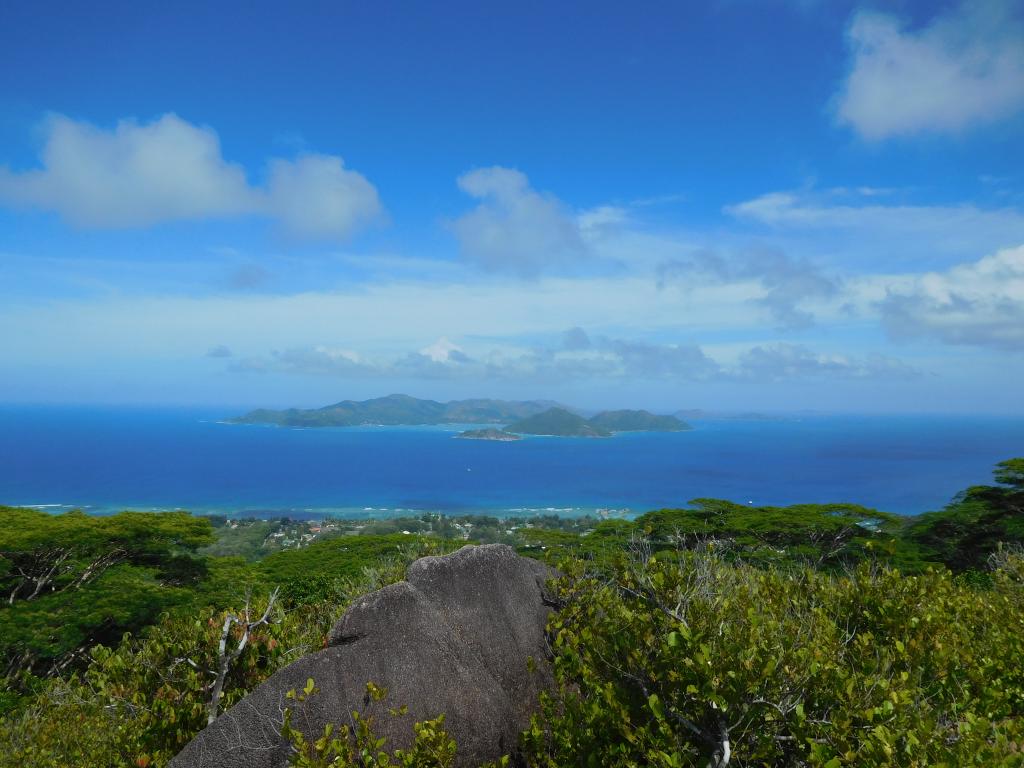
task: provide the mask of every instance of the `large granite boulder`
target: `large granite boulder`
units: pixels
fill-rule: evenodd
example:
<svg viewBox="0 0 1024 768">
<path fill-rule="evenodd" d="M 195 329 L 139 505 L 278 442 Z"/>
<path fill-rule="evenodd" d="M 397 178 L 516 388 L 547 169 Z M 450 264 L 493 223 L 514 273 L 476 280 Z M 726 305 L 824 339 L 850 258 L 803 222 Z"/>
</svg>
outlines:
<svg viewBox="0 0 1024 768">
<path fill-rule="evenodd" d="M 283 668 L 203 730 L 170 764 L 171 768 L 277 768 L 287 765 L 289 747 L 279 737 L 284 708 L 293 707 L 293 725 L 314 739 L 327 723 L 347 723 L 356 709 L 374 717 L 378 736 L 386 737 L 389 750 L 408 746 L 413 740 L 412 724 L 446 714 L 445 727 L 457 742 L 456 766 L 473 766 L 515 751 L 518 735 L 526 726 L 540 692 L 552 683 L 545 629 L 549 610 L 543 584 L 553 573 L 541 563 L 517 555 L 505 545 L 467 546 L 448 556 L 421 558 L 409 566 L 405 580 L 362 597 L 344 615 L 330 632 L 328 647 Z M 300 690 L 313 678 L 319 691 L 300 704 L 285 698 L 289 690 Z M 366 699 L 367 681 L 388 689 L 387 699 L 377 703 Z M 388 709 L 407 705 L 407 715 L 393 716 Z"/>
</svg>

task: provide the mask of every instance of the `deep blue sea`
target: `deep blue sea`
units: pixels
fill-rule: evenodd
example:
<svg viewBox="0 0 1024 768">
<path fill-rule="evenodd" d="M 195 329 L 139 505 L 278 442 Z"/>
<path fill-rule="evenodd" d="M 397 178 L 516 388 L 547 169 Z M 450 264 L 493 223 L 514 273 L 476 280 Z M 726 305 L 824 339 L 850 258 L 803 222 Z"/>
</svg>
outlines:
<svg viewBox="0 0 1024 768">
<path fill-rule="evenodd" d="M 170 409 L 0 406 L 0 505 L 35 505 L 55 511 L 77 506 L 100 514 L 121 509 L 181 509 L 267 516 L 385 516 L 415 510 L 500 512 L 555 509 L 566 515 L 609 509 L 638 513 L 705 496 L 747 503 L 854 502 L 891 512 L 913 513 L 940 508 L 961 488 L 990 481 L 993 463 L 1024 454 L 1024 417 L 908 416 L 803 416 L 772 420 L 695 420 L 693 432 L 622 434 L 609 439 L 531 438 L 509 443 L 452 439 L 459 427 L 385 427 L 298 429 L 223 424 L 217 421 L 236 412 L 231 409 Z"/>
</svg>

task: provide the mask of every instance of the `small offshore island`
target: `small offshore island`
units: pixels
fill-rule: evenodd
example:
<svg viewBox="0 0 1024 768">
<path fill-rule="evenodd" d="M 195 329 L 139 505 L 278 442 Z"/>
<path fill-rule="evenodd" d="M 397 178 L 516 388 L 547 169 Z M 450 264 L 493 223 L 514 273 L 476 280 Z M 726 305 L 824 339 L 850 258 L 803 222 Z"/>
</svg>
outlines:
<svg viewBox="0 0 1024 768">
<path fill-rule="evenodd" d="M 677 432 L 691 429 L 690 425 L 673 416 L 659 416 L 644 410 L 627 410 L 605 411 L 587 419 L 564 408 L 554 407 L 542 413 L 515 422 L 506 426 L 503 431 L 507 433 L 565 437 L 610 437 L 619 432 L 655 431 L 662 432 Z"/>
<path fill-rule="evenodd" d="M 463 439 L 485 440 L 503 442 L 517 441 L 523 439 L 520 435 L 500 429 L 494 428 L 487 428 L 483 429 L 470 430 L 459 433 L 456 437 Z"/>
<path fill-rule="evenodd" d="M 458 438 L 506 442 L 520 440 L 522 435 L 595 438 L 610 437 L 616 433 L 642 431 L 677 432 L 692 429 L 689 424 L 672 415 L 656 415 L 644 410 L 624 410 L 604 411 L 588 418 L 549 401 L 512 401 L 481 399 L 461 400 L 444 403 L 397 394 L 364 401 L 346 400 L 317 409 L 255 410 L 227 421 L 236 424 L 258 424 L 294 427 L 341 427 L 374 425 L 411 426 L 454 424 L 506 424 L 503 428 L 488 427 L 461 432 Z"/>
</svg>

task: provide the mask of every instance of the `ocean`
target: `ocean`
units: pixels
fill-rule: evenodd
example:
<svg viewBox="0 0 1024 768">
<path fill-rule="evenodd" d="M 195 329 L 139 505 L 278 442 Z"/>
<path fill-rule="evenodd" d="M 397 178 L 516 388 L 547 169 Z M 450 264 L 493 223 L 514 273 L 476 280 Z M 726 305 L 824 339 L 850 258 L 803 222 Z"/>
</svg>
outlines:
<svg viewBox="0 0 1024 768">
<path fill-rule="evenodd" d="M 461 427 L 376 427 L 300 429 L 222 424 L 220 420 L 245 409 L 0 406 L 0 504 L 36 506 L 53 512 L 77 507 L 100 514 L 126 509 L 174 509 L 267 517 L 383 517 L 426 511 L 528 515 L 543 510 L 571 516 L 602 510 L 624 515 L 683 504 L 696 497 L 715 497 L 753 505 L 852 502 L 890 512 L 910 514 L 941 508 L 959 489 L 989 482 L 995 462 L 1024 454 L 1024 417 L 803 415 L 767 420 L 699 419 L 691 432 L 622 434 L 608 439 L 535 437 L 512 443 L 452 439 Z"/>
</svg>

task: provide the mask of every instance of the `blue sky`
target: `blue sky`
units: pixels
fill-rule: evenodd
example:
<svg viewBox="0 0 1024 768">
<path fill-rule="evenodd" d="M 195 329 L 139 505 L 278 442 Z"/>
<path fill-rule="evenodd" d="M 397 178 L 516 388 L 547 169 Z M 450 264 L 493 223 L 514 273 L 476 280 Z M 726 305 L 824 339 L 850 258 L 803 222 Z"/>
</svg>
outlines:
<svg viewBox="0 0 1024 768">
<path fill-rule="evenodd" d="M 1013 2 L 896 3 L 726 0 L 697 4 L 261 3 L 93 4 L 4 3 L 0 22 L 0 401 L 311 405 L 396 391 L 431 397 L 549 397 L 593 407 L 903 411 L 1021 411 L 1013 381 L 1024 381 L 1024 8 Z"/>
</svg>

